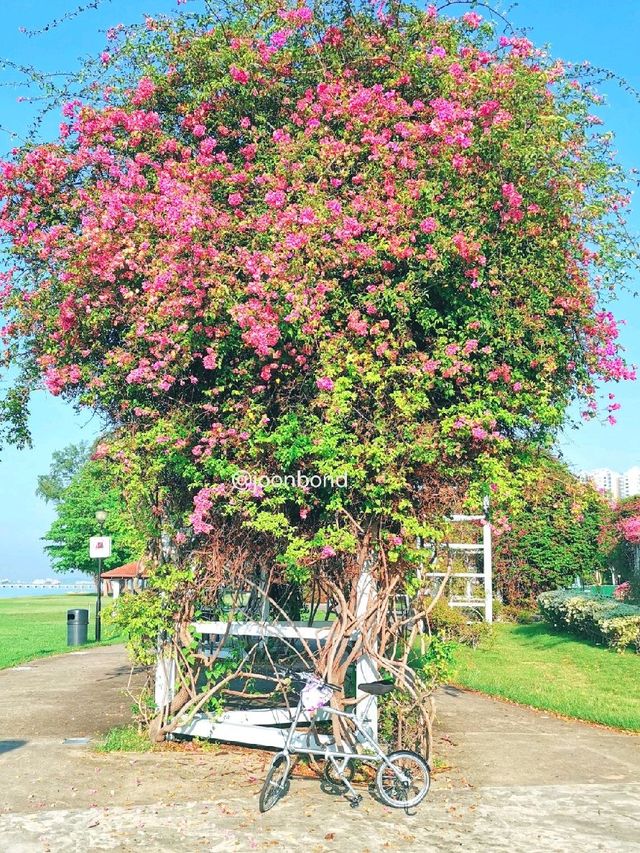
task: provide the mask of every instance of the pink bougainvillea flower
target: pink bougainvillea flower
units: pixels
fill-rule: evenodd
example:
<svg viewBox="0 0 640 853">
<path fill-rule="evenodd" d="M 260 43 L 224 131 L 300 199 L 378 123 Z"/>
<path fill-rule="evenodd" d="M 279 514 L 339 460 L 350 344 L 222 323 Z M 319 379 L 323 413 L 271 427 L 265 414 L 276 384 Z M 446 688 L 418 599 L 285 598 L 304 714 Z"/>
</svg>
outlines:
<svg viewBox="0 0 640 853">
<path fill-rule="evenodd" d="M 324 376 L 325 377 L 317 378 L 316 383 L 317 387 L 321 390 L 330 391 L 334 389 L 334 384 L 332 380 L 328 377 Z"/>
<path fill-rule="evenodd" d="M 630 597 L 631 591 L 631 585 L 629 581 L 625 581 L 615 587 L 613 594 L 614 598 L 620 601 L 623 601 Z"/>
<path fill-rule="evenodd" d="M 250 77 L 247 71 L 232 64 L 229 69 L 229 73 L 233 80 L 241 84 L 245 84 L 249 82 Z"/>
<path fill-rule="evenodd" d="M 203 358 L 203 366 L 207 369 L 215 369 L 217 362 L 216 356 L 214 352 L 211 348 L 207 348 L 207 354 Z"/>
<path fill-rule="evenodd" d="M 420 228 L 422 232 L 428 234 L 434 232 L 437 228 L 437 224 L 436 220 L 432 217 L 428 217 L 420 222 Z"/>
<path fill-rule="evenodd" d="M 281 190 L 271 190 L 266 193 L 265 198 L 265 202 L 270 206 L 275 208 L 279 208 L 283 206 L 286 202 L 286 194 Z"/>
<path fill-rule="evenodd" d="M 631 516 L 618 522 L 617 526 L 619 531 L 625 540 L 635 544 L 640 543 L 640 516 Z"/>
<path fill-rule="evenodd" d="M 149 100 L 153 96 L 157 89 L 157 87 L 153 81 L 148 77 L 143 77 L 138 83 L 136 89 L 131 98 L 132 103 L 138 106 Z"/>
<path fill-rule="evenodd" d="M 288 10 L 289 9 L 282 9 L 278 10 L 279 17 L 288 22 L 300 26 L 310 23 L 313 19 L 313 13 L 311 9 L 305 5 L 301 5 L 296 8 Z"/>
<path fill-rule="evenodd" d="M 269 42 L 271 46 L 277 48 L 281 48 L 285 46 L 290 37 L 293 32 L 289 29 L 283 29 L 275 32 L 271 34 Z"/>
<path fill-rule="evenodd" d="M 462 15 L 463 22 L 471 29 L 477 29 L 480 25 L 482 21 L 482 17 L 478 13 L 472 12 L 468 12 Z"/>
</svg>

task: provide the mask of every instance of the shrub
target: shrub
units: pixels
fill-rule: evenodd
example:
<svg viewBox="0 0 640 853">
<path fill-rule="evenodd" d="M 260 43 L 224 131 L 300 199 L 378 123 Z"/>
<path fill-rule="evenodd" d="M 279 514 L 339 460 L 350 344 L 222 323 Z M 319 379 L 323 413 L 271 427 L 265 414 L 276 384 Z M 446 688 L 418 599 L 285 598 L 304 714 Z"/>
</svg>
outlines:
<svg viewBox="0 0 640 853">
<path fill-rule="evenodd" d="M 497 612 L 494 605 L 494 617 L 495 621 L 519 624 L 529 624 L 540 619 L 537 611 L 529 607 L 514 605 L 502 605 Z"/>
<path fill-rule="evenodd" d="M 605 527 L 601 534 L 601 538 L 607 542 L 609 553 L 609 561 L 615 571 L 616 576 L 622 581 L 614 593 L 617 599 L 640 604 L 640 496 L 636 495 L 620 501 L 616 506 L 612 522 Z"/>
<path fill-rule="evenodd" d="M 640 607 L 619 603 L 612 599 L 604 599 L 588 593 L 576 593 L 572 591 L 558 590 L 541 594 L 538 599 L 538 606 L 545 619 L 554 627 L 561 630 L 569 630 L 582 635 L 620 651 L 633 644 L 640 652 Z"/>
<path fill-rule="evenodd" d="M 176 14 L 117 31 L 94 87 L 94 64 L 55 90 L 69 93 L 58 137 L 16 148 L 0 169 L 0 235 L 7 260 L 0 273 L 4 363 L 15 383 L 0 399 L 0 439 L 28 441 L 28 396 L 40 387 L 99 414 L 110 430 L 94 454 L 126 472 L 126 503 L 143 507 L 154 536 L 185 552 L 214 546 L 223 517 L 255 531 L 258 545 L 273 552 L 291 580 L 304 580 L 365 549 L 412 570 L 416 534 L 428 539 L 459 491 L 475 503 L 488 483 L 504 493 L 530 448 L 546 445 L 563 423 L 568 400 L 578 399 L 589 415 L 599 382 L 634 377 L 621 358 L 616 322 L 604 306 L 631 250 L 623 220 L 625 174 L 592 112 L 591 72 L 557 62 L 520 36 L 493 36 L 491 22 L 455 20 L 412 3 L 390 4 L 391 16 L 374 4 L 313 3 L 256 0 L 206 4 L 201 14 Z M 297 470 L 322 482 L 329 476 L 348 481 L 348 488 L 301 488 Z"/>
<path fill-rule="evenodd" d="M 480 621 L 469 621 L 468 615 L 440 600 L 429 615 L 429 624 L 431 631 L 445 641 L 456 641 L 474 647 L 490 632 L 490 627 L 487 623 Z"/>
</svg>

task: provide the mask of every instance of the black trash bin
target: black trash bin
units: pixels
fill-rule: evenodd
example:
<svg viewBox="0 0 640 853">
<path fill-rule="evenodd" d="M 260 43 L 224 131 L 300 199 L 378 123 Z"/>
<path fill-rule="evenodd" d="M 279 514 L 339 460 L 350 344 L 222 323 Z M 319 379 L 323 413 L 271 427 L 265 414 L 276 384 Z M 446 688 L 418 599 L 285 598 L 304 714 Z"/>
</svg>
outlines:
<svg viewBox="0 0 640 853">
<path fill-rule="evenodd" d="M 75 609 L 67 611 L 67 646 L 75 646 L 87 643 L 88 635 L 89 610 L 85 609 Z"/>
</svg>

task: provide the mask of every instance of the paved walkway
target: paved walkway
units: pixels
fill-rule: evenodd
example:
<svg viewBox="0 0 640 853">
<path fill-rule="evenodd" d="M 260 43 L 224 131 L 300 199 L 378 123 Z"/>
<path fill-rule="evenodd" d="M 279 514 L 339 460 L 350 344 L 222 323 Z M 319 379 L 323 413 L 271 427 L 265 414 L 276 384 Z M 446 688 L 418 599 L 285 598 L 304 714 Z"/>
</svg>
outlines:
<svg viewBox="0 0 640 853">
<path fill-rule="evenodd" d="M 597 726 L 571 721 L 471 692 L 446 687 L 439 691 L 437 702 L 438 716 L 437 754 L 448 761 L 456 769 L 451 773 L 461 785 L 466 781 L 474 787 L 508 786 L 620 784 L 640 783 L 640 735 L 631 735 Z"/>
<path fill-rule="evenodd" d="M 321 793 L 318 780 L 295 777 L 288 797 L 264 817 L 257 813 L 257 796 L 270 756 L 258 750 L 239 751 L 220 745 L 211 751 L 189 753 L 170 750 L 151 754 L 97 754 L 87 747 L 63 744 L 65 738 L 92 736 L 128 719 L 130 700 L 122 693 L 130 673 L 121 647 L 110 647 L 41 660 L 22 668 L 0 672 L 0 850 L 4 853 L 112 851 L 144 851 L 164 853 L 267 850 L 367 853 L 377 851 L 493 851 L 562 853 L 572 851 L 640 851 L 640 739 L 538 713 L 469 693 L 446 688 L 439 697 L 438 756 L 452 767 L 435 775 L 431 794 L 413 817 L 387 809 L 366 794 L 362 807 L 354 812 L 344 800 Z"/>
</svg>

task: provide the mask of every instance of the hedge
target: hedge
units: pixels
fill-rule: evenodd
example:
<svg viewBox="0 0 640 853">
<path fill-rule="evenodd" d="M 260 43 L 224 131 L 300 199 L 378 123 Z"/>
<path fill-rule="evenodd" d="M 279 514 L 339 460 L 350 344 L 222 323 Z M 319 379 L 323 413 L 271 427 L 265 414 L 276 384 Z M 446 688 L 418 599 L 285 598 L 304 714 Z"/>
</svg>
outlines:
<svg viewBox="0 0 640 853">
<path fill-rule="evenodd" d="M 543 593 L 538 598 L 538 607 L 544 618 L 554 627 L 561 630 L 569 630 L 620 651 L 633 644 L 640 653 L 640 606 L 628 605 L 587 593 L 579 593 L 569 590 L 557 590 Z"/>
</svg>

